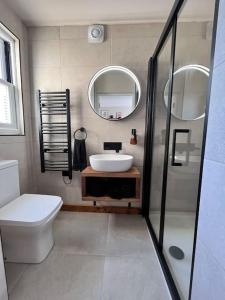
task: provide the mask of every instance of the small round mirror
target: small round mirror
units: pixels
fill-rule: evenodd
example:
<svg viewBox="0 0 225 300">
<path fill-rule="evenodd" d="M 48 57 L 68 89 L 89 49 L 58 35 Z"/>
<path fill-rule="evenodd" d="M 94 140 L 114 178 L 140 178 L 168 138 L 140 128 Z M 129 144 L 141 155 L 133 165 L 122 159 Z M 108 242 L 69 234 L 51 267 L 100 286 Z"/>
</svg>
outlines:
<svg viewBox="0 0 225 300">
<path fill-rule="evenodd" d="M 123 119 L 127 117 L 133 113 L 137 107 L 139 103 L 141 94 L 141 89 L 139 81 L 133 72 L 128 69 L 124 67 L 118 66 L 109 66 L 102 69 L 95 74 L 91 80 L 89 84 L 88 93 L 89 101 L 92 108 L 99 116 L 105 119 L 113 121 Z"/>
<path fill-rule="evenodd" d="M 205 116 L 205 112 L 206 102 L 208 90 L 208 85 L 209 69 L 203 66 L 199 65 L 188 65 L 178 69 L 178 70 L 174 72 L 173 83 L 173 93 L 172 98 L 171 111 L 172 115 L 178 119 L 183 120 L 197 120 Z M 168 80 L 165 87 L 164 92 L 164 101 L 167 108 L 168 106 L 169 80 Z"/>
</svg>

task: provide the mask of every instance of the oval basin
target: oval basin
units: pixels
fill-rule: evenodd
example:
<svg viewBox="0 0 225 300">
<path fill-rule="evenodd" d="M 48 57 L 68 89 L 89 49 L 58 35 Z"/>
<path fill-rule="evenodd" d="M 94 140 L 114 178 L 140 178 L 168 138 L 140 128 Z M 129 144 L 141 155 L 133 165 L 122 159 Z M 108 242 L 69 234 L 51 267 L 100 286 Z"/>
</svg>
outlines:
<svg viewBox="0 0 225 300">
<path fill-rule="evenodd" d="M 92 155 L 89 157 L 91 166 L 95 171 L 110 172 L 123 172 L 127 171 L 132 167 L 133 161 L 133 156 L 129 155 L 121 154 L 98 154 L 96 155 Z"/>
</svg>

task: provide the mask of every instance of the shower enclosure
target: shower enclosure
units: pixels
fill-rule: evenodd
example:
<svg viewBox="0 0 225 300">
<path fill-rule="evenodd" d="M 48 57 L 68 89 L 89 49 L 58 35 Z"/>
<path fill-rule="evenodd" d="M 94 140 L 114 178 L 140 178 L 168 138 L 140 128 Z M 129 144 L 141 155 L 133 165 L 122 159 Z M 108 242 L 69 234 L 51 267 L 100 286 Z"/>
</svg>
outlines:
<svg viewBox="0 0 225 300">
<path fill-rule="evenodd" d="M 145 164 L 143 184 L 143 213 L 146 218 L 151 233 L 167 280 L 174 299 L 190 299 L 193 268 L 199 199 L 200 195 L 202 164 L 204 152 L 204 140 L 206 132 L 208 97 L 210 86 L 210 68 L 214 44 L 213 36 L 213 29 L 215 25 L 214 14 L 217 10 L 219 1 L 213 0 L 201 5 L 205 18 L 200 18 L 194 13 L 190 17 L 190 12 L 194 12 L 196 0 L 176 1 L 157 46 L 154 54 L 149 63 L 148 94 L 146 122 L 145 157 Z"/>
</svg>

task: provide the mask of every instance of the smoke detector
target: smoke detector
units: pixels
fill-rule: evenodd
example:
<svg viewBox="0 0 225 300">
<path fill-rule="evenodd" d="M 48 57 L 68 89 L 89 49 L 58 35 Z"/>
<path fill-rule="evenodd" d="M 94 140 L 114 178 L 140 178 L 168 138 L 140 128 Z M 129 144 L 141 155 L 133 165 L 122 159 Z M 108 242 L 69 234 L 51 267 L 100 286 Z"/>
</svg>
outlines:
<svg viewBox="0 0 225 300">
<path fill-rule="evenodd" d="M 102 43 L 104 40 L 104 26 L 102 25 L 96 24 L 94 25 L 90 25 L 88 28 L 88 42 L 91 43 Z"/>
</svg>

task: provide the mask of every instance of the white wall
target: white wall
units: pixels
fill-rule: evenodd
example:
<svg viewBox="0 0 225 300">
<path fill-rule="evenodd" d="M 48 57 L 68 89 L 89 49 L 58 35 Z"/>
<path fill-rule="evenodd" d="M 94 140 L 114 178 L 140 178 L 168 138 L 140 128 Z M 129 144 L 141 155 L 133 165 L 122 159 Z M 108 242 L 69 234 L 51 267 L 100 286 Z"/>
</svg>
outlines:
<svg viewBox="0 0 225 300">
<path fill-rule="evenodd" d="M 32 143 L 31 116 L 30 93 L 30 89 L 28 61 L 28 48 L 27 29 L 20 20 L 7 6 L 2 0 L 0 0 L 0 21 L 6 26 L 20 39 L 21 59 L 22 86 L 23 94 L 23 100 L 25 123 L 25 136 L 0 136 L 0 160 L 7 159 L 15 159 L 19 161 L 20 181 L 21 193 L 27 192 L 31 192 L 35 191 L 35 188 L 33 178 L 33 166 Z"/>
<path fill-rule="evenodd" d="M 220 0 L 219 14 L 216 43 L 213 73 L 211 94 L 207 137 L 202 186 L 197 242 L 193 283 L 192 300 L 197 300 L 201 299 L 208 300 L 212 300 L 225 299 L 225 0 Z"/>
</svg>

